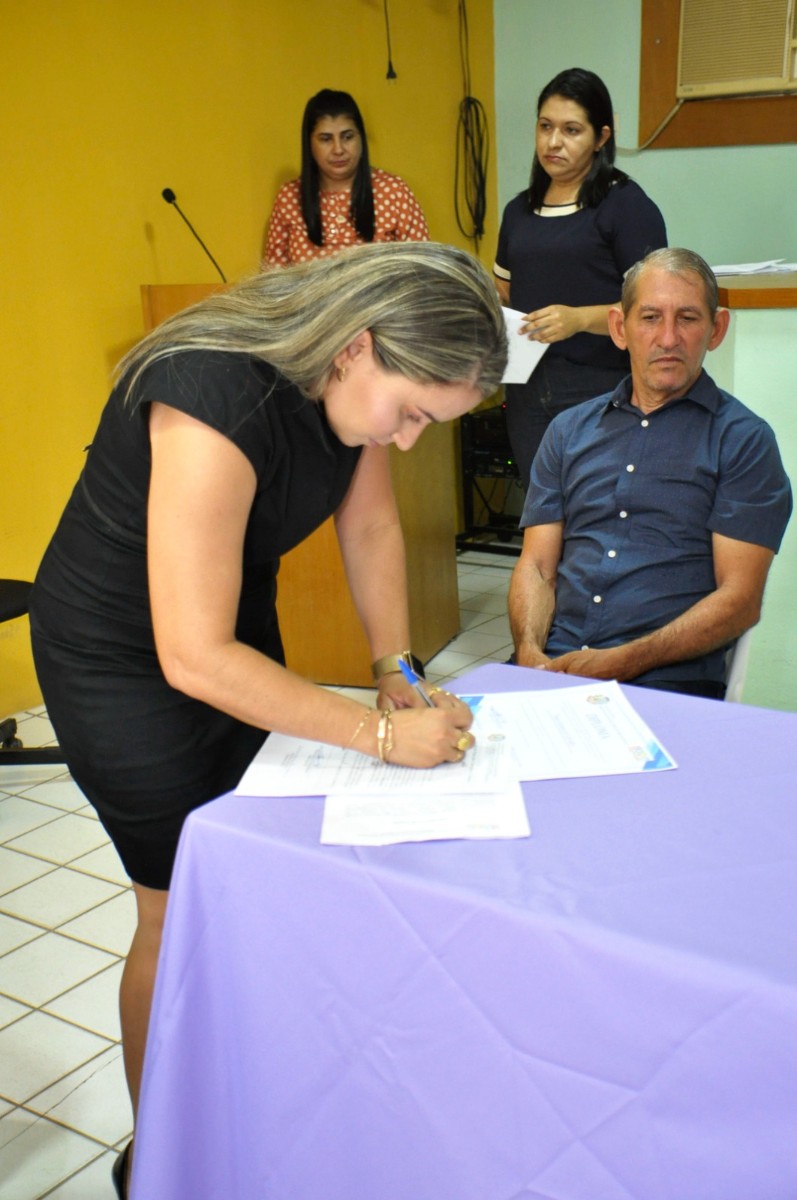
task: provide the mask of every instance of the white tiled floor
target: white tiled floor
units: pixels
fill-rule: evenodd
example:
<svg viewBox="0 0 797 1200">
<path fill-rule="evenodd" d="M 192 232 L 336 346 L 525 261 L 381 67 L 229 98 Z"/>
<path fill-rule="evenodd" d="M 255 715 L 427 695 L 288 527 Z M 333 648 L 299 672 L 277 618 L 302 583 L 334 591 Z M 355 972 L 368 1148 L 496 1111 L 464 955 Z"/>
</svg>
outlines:
<svg viewBox="0 0 797 1200">
<path fill-rule="evenodd" d="M 129 1137 L 132 1121 L 122 1066 L 117 1001 L 120 973 L 134 924 L 134 903 L 128 880 L 95 815 L 62 767 L 0 767 L 0 1200 L 114 1200 L 110 1169 L 116 1153 Z M 512 649 L 505 603 L 514 557 L 469 551 L 458 558 L 462 633 L 426 666 L 430 681 L 449 679 L 487 661 L 506 661 Z M 18 715 L 19 735 L 31 747 L 52 741 L 52 731 L 42 710 Z"/>
</svg>

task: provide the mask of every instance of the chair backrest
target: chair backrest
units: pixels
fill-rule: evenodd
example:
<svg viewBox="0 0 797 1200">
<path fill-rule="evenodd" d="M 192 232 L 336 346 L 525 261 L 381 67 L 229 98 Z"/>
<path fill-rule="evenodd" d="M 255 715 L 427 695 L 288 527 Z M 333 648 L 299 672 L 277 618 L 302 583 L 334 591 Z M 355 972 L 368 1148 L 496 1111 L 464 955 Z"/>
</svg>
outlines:
<svg viewBox="0 0 797 1200">
<path fill-rule="evenodd" d="M 754 627 L 751 627 L 740 636 L 727 657 L 727 682 L 725 698 L 726 702 L 741 703 L 742 695 L 749 659 L 752 636 Z"/>
<path fill-rule="evenodd" d="M 28 610 L 28 599 L 32 584 L 26 581 L 1 578 L 0 583 L 0 623 L 17 618 L 26 614 Z"/>
</svg>

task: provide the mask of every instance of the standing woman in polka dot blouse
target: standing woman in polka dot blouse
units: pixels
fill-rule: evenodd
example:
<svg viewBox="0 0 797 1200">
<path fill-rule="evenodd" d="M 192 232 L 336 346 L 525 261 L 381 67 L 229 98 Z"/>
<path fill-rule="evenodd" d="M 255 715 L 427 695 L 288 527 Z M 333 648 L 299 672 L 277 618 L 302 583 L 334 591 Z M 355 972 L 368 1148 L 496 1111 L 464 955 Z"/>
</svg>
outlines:
<svg viewBox="0 0 797 1200">
<path fill-rule="evenodd" d="M 413 193 L 399 177 L 370 166 L 366 133 L 360 111 L 351 94 L 324 88 L 310 99 L 305 108 L 302 126 L 302 176 L 280 187 L 269 221 L 263 266 L 283 266 L 333 254 L 348 246 L 369 242 L 427 241 L 430 237 L 424 215 Z"/>
</svg>

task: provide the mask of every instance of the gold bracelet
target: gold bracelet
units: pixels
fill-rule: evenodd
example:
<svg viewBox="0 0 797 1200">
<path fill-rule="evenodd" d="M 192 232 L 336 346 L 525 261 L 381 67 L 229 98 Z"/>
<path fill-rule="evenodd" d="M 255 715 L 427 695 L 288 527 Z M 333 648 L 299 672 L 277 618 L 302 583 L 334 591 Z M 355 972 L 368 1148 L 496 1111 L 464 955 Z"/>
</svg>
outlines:
<svg viewBox="0 0 797 1200">
<path fill-rule="evenodd" d="M 421 679 L 425 678 L 423 663 L 409 650 L 404 650 L 398 654 L 386 655 L 372 663 L 372 672 L 375 682 L 379 682 L 382 676 L 391 673 L 397 673 L 401 671 L 400 662 L 405 662 Z"/>
<path fill-rule="evenodd" d="M 358 724 L 351 738 L 344 748 L 346 750 L 350 749 L 361 731 L 375 710 L 370 708 L 367 708 L 365 715 Z"/>
<path fill-rule="evenodd" d="M 387 764 L 389 755 L 393 748 L 392 719 L 392 715 L 390 710 L 381 710 L 377 730 L 377 749 L 380 762 Z"/>
</svg>

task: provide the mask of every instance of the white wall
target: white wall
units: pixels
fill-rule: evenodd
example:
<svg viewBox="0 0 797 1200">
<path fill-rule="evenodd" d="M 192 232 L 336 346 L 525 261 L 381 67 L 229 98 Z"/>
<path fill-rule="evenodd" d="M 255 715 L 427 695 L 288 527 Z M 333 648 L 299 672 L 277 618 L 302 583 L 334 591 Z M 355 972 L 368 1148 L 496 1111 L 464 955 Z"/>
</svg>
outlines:
<svg viewBox="0 0 797 1200">
<path fill-rule="evenodd" d="M 797 389 L 797 309 L 740 310 L 733 312 L 729 332 L 721 346 L 707 358 L 706 368 L 720 386 L 743 399 L 775 428 L 785 467 L 794 486 L 797 482 L 797 409 L 794 402 Z M 761 621 L 754 634 L 743 698 L 745 702 L 790 711 L 797 711 L 797 624 L 794 619 L 797 590 L 797 517 L 793 517 L 769 575 Z"/>
</svg>

